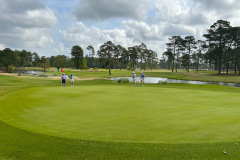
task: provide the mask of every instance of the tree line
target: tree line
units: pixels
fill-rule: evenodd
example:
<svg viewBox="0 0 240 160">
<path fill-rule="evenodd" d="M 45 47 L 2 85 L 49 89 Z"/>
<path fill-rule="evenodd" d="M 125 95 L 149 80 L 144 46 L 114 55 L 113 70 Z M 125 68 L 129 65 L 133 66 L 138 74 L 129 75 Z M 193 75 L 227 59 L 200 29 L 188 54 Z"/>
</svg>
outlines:
<svg viewBox="0 0 240 160">
<path fill-rule="evenodd" d="M 220 20 L 211 25 L 206 34 L 202 34 L 205 40 L 196 40 L 194 36 L 188 36 L 184 37 L 178 36 L 173 36 L 169 38 L 169 42 L 166 45 L 166 50 L 162 55 L 161 59 L 159 60 L 155 51 L 147 48 L 146 44 L 142 43 L 141 44 L 126 48 L 120 45 L 116 45 L 112 42 L 108 41 L 101 45 L 96 53 L 94 47 L 90 45 L 86 48 L 87 52 L 84 57 L 83 49 L 78 45 L 73 46 L 69 56 L 61 55 L 46 57 L 44 56 L 40 57 L 36 52 L 32 53 L 23 49 L 22 51 L 16 50 L 14 51 L 9 48 L 6 48 L 0 51 L 0 65 L 1 69 L 5 68 L 7 70 L 16 67 L 22 69 L 25 67 L 40 67 L 44 70 L 49 67 L 55 67 L 59 68 L 68 67 L 79 69 L 92 68 L 105 68 L 109 69 L 109 75 L 111 75 L 111 69 L 124 69 L 135 70 L 137 67 L 143 70 L 148 69 L 155 69 L 159 68 L 164 69 L 170 69 L 176 72 L 180 69 L 185 69 L 188 73 L 190 69 L 195 69 L 197 72 L 201 69 L 215 69 L 220 75 L 224 69 L 228 75 L 230 69 L 240 73 L 240 27 L 232 27 L 228 21 Z"/>
<path fill-rule="evenodd" d="M 66 67 L 71 65 L 71 61 L 67 56 L 61 55 L 48 57 L 42 56 L 40 57 L 37 53 L 24 50 L 21 51 L 17 50 L 13 50 L 9 48 L 4 48 L 6 49 L 0 50 L 0 64 L 1 70 L 5 70 L 4 69 L 11 72 L 14 68 L 19 68 L 17 69 L 22 70 L 26 67 L 39 67 L 45 70 L 50 67 Z"/>
<path fill-rule="evenodd" d="M 160 60 L 160 65 L 162 68 L 166 68 L 176 72 L 180 69 L 185 69 L 188 73 L 190 68 L 194 69 L 198 72 L 199 69 L 213 69 L 217 71 L 220 75 L 224 69 L 228 75 L 229 70 L 233 70 L 235 73 L 240 72 L 240 27 L 234 27 L 230 25 L 230 22 L 223 20 L 219 20 L 212 25 L 211 25 L 206 34 L 203 34 L 203 37 L 207 40 L 196 40 L 194 36 L 188 36 L 184 37 L 178 36 L 173 36 L 169 38 L 169 42 L 167 44 L 167 48 Z"/>
<path fill-rule="evenodd" d="M 72 59 L 76 68 L 84 68 L 88 67 L 92 68 L 96 67 L 101 68 L 105 68 L 109 69 L 109 75 L 111 75 L 111 70 L 112 68 L 117 69 L 124 69 L 135 70 L 137 67 L 143 69 L 143 70 L 148 69 L 154 69 L 158 68 L 158 62 L 157 53 L 152 50 L 147 48 L 147 46 L 143 43 L 140 44 L 135 46 L 126 48 L 120 45 L 115 45 L 112 41 L 108 41 L 103 44 L 100 47 L 96 54 L 93 46 L 89 45 L 86 49 L 88 50 L 88 54 L 84 57 L 83 56 L 83 49 L 79 46 L 77 45 L 72 47 L 71 54 Z"/>
<path fill-rule="evenodd" d="M 32 53 L 28 51 L 24 50 L 21 51 L 17 50 L 11 50 L 10 48 L 6 48 L 0 51 L 0 66 L 2 70 L 5 69 L 8 71 L 11 71 L 15 68 L 19 68 L 20 71 L 26 67 L 40 67 L 44 70 L 50 67 L 54 67 L 59 68 L 69 67 L 78 69 L 95 68 L 105 68 L 109 69 L 109 75 L 111 75 L 111 68 L 120 69 L 125 69 L 134 70 L 138 67 L 142 69 L 154 69 L 158 68 L 158 64 L 157 53 L 147 48 L 147 47 L 144 43 L 132 47 L 128 47 L 127 49 L 120 45 L 115 45 L 112 41 L 108 41 L 99 47 L 99 49 L 96 54 L 93 46 L 89 45 L 86 49 L 88 52 L 84 57 L 83 49 L 78 45 L 73 46 L 70 53 L 70 57 L 64 55 L 60 55 L 48 57 L 42 56 L 40 57 L 36 52 Z"/>
</svg>

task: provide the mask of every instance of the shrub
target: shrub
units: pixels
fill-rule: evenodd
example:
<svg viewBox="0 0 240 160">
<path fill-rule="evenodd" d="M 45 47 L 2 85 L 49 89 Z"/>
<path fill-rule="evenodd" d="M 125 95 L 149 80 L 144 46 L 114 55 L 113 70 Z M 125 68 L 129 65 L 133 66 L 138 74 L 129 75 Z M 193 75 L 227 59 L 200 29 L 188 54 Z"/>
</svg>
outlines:
<svg viewBox="0 0 240 160">
<path fill-rule="evenodd" d="M 160 80 L 159 79 L 158 84 L 167 84 L 169 82 Z"/>
<path fill-rule="evenodd" d="M 128 66 L 127 65 L 126 70 L 133 70 Z"/>
<path fill-rule="evenodd" d="M 12 73 L 15 68 L 14 66 L 10 65 L 8 68 L 8 72 L 11 73 Z"/>
<path fill-rule="evenodd" d="M 128 62 L 126 69 L 127 70 L 132 70 L 132 68 L 131 68 L 129 63 Z"/>
<path fill-rule="evenodd" d="M 99 70 L 97 67 L 95 67 L 93 68 L 91 69 L 95 71 Z"/>
<path fill-rule="evenodd" d="M 117 81 L 119 83 L 129 83 L 129 79 L 125 78 L 122 78 Z"/>
</svg>

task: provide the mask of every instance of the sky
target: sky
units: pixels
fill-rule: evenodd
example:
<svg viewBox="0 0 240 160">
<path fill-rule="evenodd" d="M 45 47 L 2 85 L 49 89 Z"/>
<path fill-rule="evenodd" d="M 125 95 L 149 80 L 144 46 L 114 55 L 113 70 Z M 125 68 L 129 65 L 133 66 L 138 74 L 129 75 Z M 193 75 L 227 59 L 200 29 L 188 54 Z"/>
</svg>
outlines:
<svg viewBox="0 0 240 160">
<path fill-rule="evenodd" d="M 88 54 L 87 46 L 92 45 L 95 49 L 96 53 L 101 45 L 108 41 L 112 41 L 116 45 L 121 45 L 126 48 L 143 43 L 147 45 L 147 48 L 157 52 L 159 59 L 166 48 L 166 44 L 171 36 L 194 36 L 198 40 L 204 40 L 203 36 L 214 22 L 221 19 L 229 21 L 232 26 L 240 26 L 240 0 L 0 0 L 0 50 L 7 48 L 14 50 L 25 50 L 38 53 L 41 56 L 49 56 L 63 55 L 70 56 L 72 46 L 79 45 L 84 51 L 84 55 Z"/>
</svg>

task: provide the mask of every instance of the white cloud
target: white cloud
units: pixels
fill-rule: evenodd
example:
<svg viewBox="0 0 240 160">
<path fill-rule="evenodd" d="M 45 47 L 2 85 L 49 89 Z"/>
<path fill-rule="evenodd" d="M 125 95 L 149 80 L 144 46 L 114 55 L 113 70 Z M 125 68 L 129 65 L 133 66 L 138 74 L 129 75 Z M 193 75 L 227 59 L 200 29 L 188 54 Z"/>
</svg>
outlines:
<svg viewBox="0 0 240 160">
<path fill-rule="evenodd" d="M 240 1 L 234 0 L 200 0 L 202 1 L 196 0 L 163 0 L 159 1 L 155 0 L 156 10 L 157 8 L 158 14 L 158 19 L 156 20 L 159 20 L 165 23 L 178 25 L 182 25 L 195 26 L 203 28 L 204 27 L 208 27 L 215 22 L 220 19 L 231 21 L 239 20 L 238 16 L 236 16 L 240 14 L 239 6 L 240 8 Z"/>
<path fill-rule="evenodd" d="M 32 10 L 41 9 L 45 8 L 43 4 L 38 0 L 0 0 L 0 7 L 1 11 L 9 13 L 15 13 L 13 14 L 21 13 L 26 11 L 26 9 L 28 10 Z"/>
<path fill-rule="evenodd" d="M 26 16 L 26 20 L 33 21 L 29 24 L 32 26 L 43 28 L 47 28 L 52 26 L 56 24 L 57 23 L 57 19 L 54 14 L 50 9 L 47 8 L 43 10 L 35 10 L 27 11 Z"/>
<path fill-rule="evenodd" d="M 151 17 L 150 22 L 158 25 L 161 29 L 164 35 L 169 37 L 175 35 L 185 36 L 192 35 L 198 39 L 202 39 L 203 33 L 206 33 L 210 26 L 215 22 L 220 19 L 227 20 L 234 23 L 230 24 L 235 24 L 239 23 L 239 19 L 236 15 L 240 14 L 240 12 L 236 6 L 239 6 L 240 2 L 233 0 L 229 1 L 225 0 L 221 0 L 217 1 L 213 0 L 205 0 L 201 1 L 193 0 L 195 1 L 187 0 L 163 0 L 159 1 L 155 0 L 154 1 L 155 8 L 157 12 L 155 17 Z"/>
<path fill-rule="evenodd" d="M 192 35 L 199 39 L 203 39 L 202 35 L 206 32 L 213 23 L 220 19 L 230 21 L 232 26 L 240 26 L 239 9 L 240 5 L 240 1 L 234 0 L 175 0 L 137 0 L 133 1 L 125 0 L 70 0 L 67 2 L 63 0 L 55 0 L 51 1 L 47 0 L 0 0 L 0 48 L 9 47 L 13 49 L 28 49 L 33 52 L 38 52 L 39 54 L 48 56 L 60 54 L 70 55 L 71 49 L 73 45 L 79 45 L 85 50 L 88 45 L 94 46 L 96 51 L 98 50 L 100 45 L 110 40 L 117 45 L 128 47 L 144 43 L 151 49 L 160 54 L 165 51 L 165 44 L 171 36 L 176 35 L 185 36 Z"/>
<path fill-rule="evenodd" d="M 117 45 L 119 44 L 125 47 L 127 47 L 132 44 L 132 40 L 126 37 L 125 31 L 121 29 L 103 30 L 100 29 L 96 27 L 87 27 L 81 22 L 79 22 L 74 25 L 70 26 L 64 30 L 60 30 L 61 40 L 61 44 L 64 44 L 65 52 L 66 52 L 70 53 L 72 46 L 77 45 L 81 46 L 85 51 L 88 45 L 92 45 L 95 49 L 97 51 L 102 44 L 108 41 L 112 41 L 113 43 Z"/>
<path fill-rule="evenodd" d="M 148 41 L 152 41 L 161 40 L 162 36 L 162 34 L 161 30 L 158 25 L 148 25 L 147 23 L 139 21 L 131 20 L 127 21 L 123 21 L 123 27 L 126 32 L 126 33 L 129 38 L 133 38 L 134 42 L 143 43 L 141 42 Z"/>
<path fill-rule="evenodd" d="M 102 30 L 96 27 L 87 27 L 81 22 L 79 22 L 74 25 L 70 26 L 64 30 L 60 30 L 61 37 L 61 44 L 64 44 L 64 52 L 70 53 L 72 46 L 77 45 L 81 46 L 85 52 L 88 45 L 92 45 L 95 49 L 96 52 L 101 45 L 107 41 L 112 41 L 116 45 L 121 45 L 126 48 L 144 43 L 148 46 L 148 48 L 160 53 L 160 43 L 166 39 L 162 36 L 160 28 L 156 25 L 149 25 L 143 22 L 133 21 L 128 21 L 122 21 L 123 29 L 116 29 L 118 28 L 107 30 Z"/>
<path fill-rule="evenodd" d="M 238 0 L 216 0 L 218 1 L 214 0 L 203 0 L 199 1 L 197 0 L 193 0 L 195 3 L 201 5 L 201 7 L 205 10 L 203 11 L 211 10 L 217 12 L 221 14 L 225 14 L 227 12 L 232 12 L 237 10 L 235 9 L 239 9 L 240 3 Z"/>
<path fill-rule="evenodd" d="M 4 50 L 2 49 L 6 48 L 4 45 L 0 43 L 0 50 Z"/>
<path fill-rule="evenodd" d="M 132 1 L 126 0 L 100 0 L 102 1 L 96 0 L 87 0 L 89 1 L 83 0 L 78 0 L 78 4 L 75 9 L 74 13 L 78 20 L 86 20 L 90 19 L 91 20 L 95 20 L 99 21 L 108 19 L 113 18 L 126 18 L 143 19 L 146 17 L 147 13 L 147 0 L 136 0 Z"/>
<path fill-rule="evenodd" d="M 22 0 L 21 2 L 18 0 L 13 0 L 9 1 L 5 0 L 1 0 L 0 3 L 4 4 L 1 11 L 0 9 L 0 23 L 1 21 L 0 30 L 0 44 L 5 47 L 8 47 L 14 49 L 28 49 L 33 52 L 41 51 L 46 47 L 53 43 L 53 38 L 51 37 L 50 30 L 53 26 L 57 24 L 57 19 L 52 11 L 48 8 L 43 6 L 39 1 L 35 0 Z"/>
<path fill-rule="evenodd" d="M 28 11 L 21 13 L 23 14 L 14 14 L 2 13 L 0 16 L 0 20 L 5 23 L 5 24 L 2 25 L 8 25 L 8 28 L 6 29 L 13 29 L 17 27 L 24 28 L 48 28 L 56 24 L 57 22 L 57 18 L 56 18 L 51 10 L 47 8 L 39 10 L 26 10 Z"/>
<path fill-rule="evenodd" d="M 193 35 L 197 35 L 197 29 L 195 27 L 191 26 L 183 25 L 169 24 L 165 26 L 163 30 L 164 35 L 169 37 L 177 35 L 184 36 Z"/>
</svg>

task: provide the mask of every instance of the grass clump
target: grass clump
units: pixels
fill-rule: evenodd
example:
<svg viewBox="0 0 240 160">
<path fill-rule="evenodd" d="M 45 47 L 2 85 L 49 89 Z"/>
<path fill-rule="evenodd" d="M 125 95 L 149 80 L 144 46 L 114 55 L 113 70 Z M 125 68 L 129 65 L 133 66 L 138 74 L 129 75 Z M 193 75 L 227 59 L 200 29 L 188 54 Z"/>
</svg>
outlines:
<svg viewBox="0 0 240 160">
<path fill-rule="evenodd" d="M 125 78 L 120 78 L 120 79 L 116 81 L 119 83 L 129 83 L 129 79 Z"/>
<path fill-rule="evenodd" d="M 100 70 L 96 67 L 92 68 L 92 70 L 96 71 Z"/>
<path fill-rule="evenodd" d="M 169 84 L 167 83 L 169 82 L 160 80 L 159 79 L 158 84 Z"/>
</svg>

